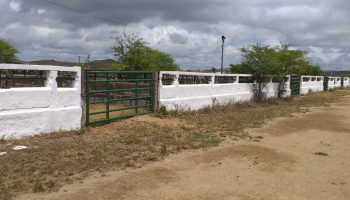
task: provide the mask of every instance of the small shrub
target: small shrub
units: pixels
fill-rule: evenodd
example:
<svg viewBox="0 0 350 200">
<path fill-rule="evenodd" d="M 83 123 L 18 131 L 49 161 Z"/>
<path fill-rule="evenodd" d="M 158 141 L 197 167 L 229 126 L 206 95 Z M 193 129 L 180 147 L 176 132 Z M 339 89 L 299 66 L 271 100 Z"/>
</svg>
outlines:
<svg viewBox="0 0 350 200">
<path fill-rule="evenodd" d="M 47 182 L 46 185 L 47 187 L 51 189 L 55 187 L 55 185 L 56 185 L 54 181 L 51 180 Z"/>
<path fill-rule="evenodd" d="M 168 115 L 169 114 L 167 110 L 166 106 L 162 106 L 160 107 L 158 112 L 160 113 L 158 114 L 164 115 Z"/>
<path fill-rule="evenodd" d="M 87 127 L 83 127 L 83 128 L 76 131 L 76 134 L 80 136 L 81 136 L 86 133 L 88 132 L 88 128 Z"/>
<path fill-rule="evenodd" d="M 38 180 L 34 183 L 32 191 L 35 193 L 38 193 L 46 191 L 45 190 L 42 184 L 39 180 Z"/>
<path fill-rule="evenodd" d="M 166 145 L 162 145 L 160 149 L 160 153 L 163 157 L 164 156 L 168 154 L 167 146 Z"/>
</svg>

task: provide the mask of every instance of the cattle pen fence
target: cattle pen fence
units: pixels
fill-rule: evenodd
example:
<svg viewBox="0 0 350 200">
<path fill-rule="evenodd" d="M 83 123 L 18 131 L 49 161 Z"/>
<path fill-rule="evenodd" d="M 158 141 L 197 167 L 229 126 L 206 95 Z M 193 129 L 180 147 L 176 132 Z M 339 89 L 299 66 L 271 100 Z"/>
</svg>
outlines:
<svg viewBox="0 0 350 200">
<path fill-rule="evenodd" d="M 164 107 L 168 110 L 197 110 L 205 107 L 245 101 L 250 101 L 254 94 L 253 90 L 254 82 L 250 74 L 226 74 L 172 71 L 151 72 L 143 71 L 83 70 L 79 67 L 70 67 L 16 64 L 0 64 L 0 138 L 10 139 L 47 133 L 80 129 L 84 125 L 90 126 L 144 114 L 152 113 L 160 107 Z M 296 95 L 306 95 L 311 92 L 317 92 L 350 87 L 350 77 L 312 76 L 302 76 L 290 75 L 285 77 L 284 84 L 285 91 L 283 95 L 285 97 Z M 277 97 L 278 93 L 278 84 L 271 79 L 265 89 L 268 98 Z"/>
</svg>

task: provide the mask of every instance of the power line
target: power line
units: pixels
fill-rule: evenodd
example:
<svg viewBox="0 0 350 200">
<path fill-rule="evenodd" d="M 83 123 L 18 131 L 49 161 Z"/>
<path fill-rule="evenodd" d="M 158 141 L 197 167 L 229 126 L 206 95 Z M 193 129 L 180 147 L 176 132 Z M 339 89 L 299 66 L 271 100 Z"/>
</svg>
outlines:
<svg viewBox="0 0 350 200">
<path fill-rule="evenodd" d="M 114 24 L 119 25 L 125 26 L 124 27 L 124 28 L 128 27 L 128 29 L 131 29 L 127 25 L 121 22 L 104 17 L 97 15 L 94 14 L 87 11 L 82 10 L 75 8 L 70 7 L 66 5 L 58 3 L 58 2 L 50 0 L 40 0 L 47 3 L 52 4 L 59 7 L 73 11 L 77 12 L 81 14 L 89 15 L 89 16 L 97 18 L 101 20 L 107 21 Z M 204 38 L 200 38 L 199 40 L 205 40 Z M 130 27 L 133 29 L 138 30 L 138 29 Z M 196 44 L 195 46 L 197 46 Z"/>
<path fill-rule="evenodd" d="M 95 18 L 106 21 L 113 24 L 117 25 L 121 25 L 124 26 L 124 31 L 125 31 L 127 27 L 130 29 L 127 25 L 121 22 L 111 19 L 94 14 L 87 11 L 81 10 L 76 8 L 70 7 L 66 5 L 59 3 L 55 1 L 49 0 L 40 0 L 42 1 L 49 4 L 52 4 L 59 7 L 73 11 L 81 14 L 88 15 Z M 138 29 L 130 27 L 133 29 L 138 30 Z M 206 40 L 203 38 L 199 40 Z M 197 43 L 194 45 L 197 46 Z M 197 38 L 199 38 L 198 36 Z"/>
<path fill-rule="evenodd" d="M 54 1 L 46 0 L 40 0 L 43 1 L 47 3 L 51 4 L 73 11 L 83 14 L 87 15 L 103 20 L 107 21 L 114 24 L 121 25 L 126 27 L 128 25 L 126 25 L 122 23 L 108 18 L 102 17 L 86 11 L 81 10 L 74 8 L 58 3 Z"/>
</svg>

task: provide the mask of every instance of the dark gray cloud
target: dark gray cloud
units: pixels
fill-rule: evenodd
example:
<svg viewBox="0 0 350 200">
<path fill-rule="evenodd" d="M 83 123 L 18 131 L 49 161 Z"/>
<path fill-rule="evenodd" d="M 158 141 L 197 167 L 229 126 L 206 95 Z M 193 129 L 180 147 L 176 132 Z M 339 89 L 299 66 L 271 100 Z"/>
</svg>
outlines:
<svg viewBox="0 0 350 200">
<path fill-rule="evenodd" d="M 113 58 L 112 48 L 113 44 L 112 36 L 124 30 L 137 34 L 148 42 L 151 46 L 174 56 L 176 61 L 185 68 L 209 68 L 220 64 L 220 37 L 224 34 L 227 38 L 227 43 L 225 51 L 225 64 L 236 63 L 240 60 L 239 48 L 254 43 L 260 43 L 275 45 L 282 41 L 293 44 L 300 48 L 310 51 L 309 58 L 325 69 L 349 69 L 350 55 L 350 9 L 350 2 L 346 0 L 296 0 L 292 1 L 286 0 L 175 0 L 73 0 L 49 0 L 111 20 L 105 20 L 83 14 L 48 3 L 42 0 L 0 0 L 0 36 L 15 45 L 20 51 L 20 58 L 26 60 L 51 58 L 65 60 L 72 60 L 89 54 L 95 59 Z"/>
<path fill-rule="evenodd" d="M 178 44 L 186 44 L 188 41 L 189 40 L 185 37 L 177 33 L 173 33 L 169 35 L 170 40 L 175 43 Z"/>
</svg>

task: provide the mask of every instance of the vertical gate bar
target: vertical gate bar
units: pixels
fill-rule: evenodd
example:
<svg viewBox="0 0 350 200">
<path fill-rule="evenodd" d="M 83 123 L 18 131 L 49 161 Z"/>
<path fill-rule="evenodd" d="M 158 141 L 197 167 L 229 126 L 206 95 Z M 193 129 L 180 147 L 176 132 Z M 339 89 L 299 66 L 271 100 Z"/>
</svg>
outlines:
<svg viewBox="0 0 350 200">
<path fill-rule="evenodd" d="M 90 120 L 89 122 L 90 118 L 89 119 L 90 111 L 90 97 L 89 90 L 90 86 L 89 81 L 89 73 L 87 70 L 85 73 L 85 87 L 86 103 L 86 112 L 85 116 L 86 120 L 86 126 L 89 126 L 90 124 Z"/>
<path fill-rule="evenodd" d="M 106 100 L 106 118 L 109 122 L 110 116 L 110 95 L 109 91 L 105 94 L 107 95 Z M 109 72 L 106 72 L 106 77 L 107 75 L 106 79 L 107 77 L 105 84 L 105 89 L 108 90 L 109 90 L 109 84 L 110 86 L 109 82 L 110 82 L 109 76 Z"/>
<path fill-rule="evenodd" d="M 154 111 L 154 95 L 155 97 L 154 88 L 155 77 L 154 74 L 156 73 L 151 73 L 148 75 L 152 76 L 150 78 L 153 80 L 149 82 L 150 86 L 150 90 L 149 92 L 150 98 L 150 110 L 151 112 Z"/>
<path fill-rule="evenodd" d="M 139 73 L 134 74 L 136 75 L 136 83 L 135 98 L 135 115 L 138 115 L 138 100 L 139 92 L 138 94 L 139 84 Z"/>
<path fill-rule="evenodd" d="M 92 73 L 94 74 L 94 80 L 97 80 L 96 74 L 97 72 Z M 96 95 L 94 95 L 94 101 L 96 101 Z"/>
<path fill-rule="evenodd" d="M 81 74 L 79 75 L 81 78 L 81 93 L 82 103 L 81 108 L 82 106 L 82 122 L 86 127 L 86 120 L 85 122 L 86 116 L 84 119 L 84 115 L 86 112 L 86 86 L 85 82 L 86 78 L 85 75 L 86 77 L 86 72 L 84 68 L 81 68 Z"/>
</svg>

